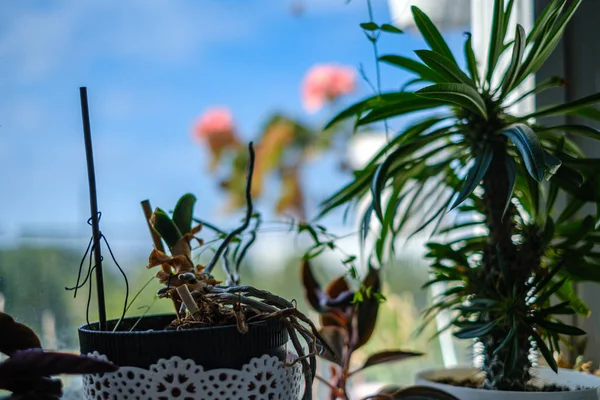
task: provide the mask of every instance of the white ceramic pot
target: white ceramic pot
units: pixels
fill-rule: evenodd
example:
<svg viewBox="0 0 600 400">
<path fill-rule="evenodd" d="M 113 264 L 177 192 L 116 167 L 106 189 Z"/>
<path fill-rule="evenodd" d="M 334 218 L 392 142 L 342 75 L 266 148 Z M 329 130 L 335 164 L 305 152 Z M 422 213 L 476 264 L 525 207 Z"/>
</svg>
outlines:
<svg viewBox="0 0 600 400">
<path fill-rule="evenodd" d="M 600 378 L 592 375 L 565 369 L 559 369 L 558 375 L 548 368 L 540 368 L 534 370 L 536 384 L 554 384 L 566 386 L 575 390 L 560 392 L 518 392 L 496 391 L 468 388 L 436 383 L 436 379 L 451 378 L 461 380 L 476 377 L 479 371 L 472 368 L 454 368 L 448 369 L 429 370 L 418 373 L 416 379 L 416 384 L 436 388 L 446 392 L 456 397 L 460 400 L 583 400 L 600 400 Z M 589 389 L 576 390 L 581 387 Z"/>
</svg>

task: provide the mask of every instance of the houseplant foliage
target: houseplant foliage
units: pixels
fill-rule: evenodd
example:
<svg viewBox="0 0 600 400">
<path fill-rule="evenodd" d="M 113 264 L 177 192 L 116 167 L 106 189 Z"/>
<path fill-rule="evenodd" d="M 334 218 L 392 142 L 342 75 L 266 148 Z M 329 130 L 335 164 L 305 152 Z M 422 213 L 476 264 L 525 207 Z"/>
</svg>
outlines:
<svg viewBox="0 0 600 400">
<path fill-rule="evenodd" d="M 597 170 L 600 166 L 600 160 L 587 158 L 567 134 L 600 139 L 600 132 L 586 125 L 550 125 L 545 117 L 575 116 L 591 121 L 600 121 L 600 113 L 594 106 L 600 99 L 600 93 L 568 103 L 540 108 L 528 115 L 513 115 L 508 108 L 528 97 L 566 84 L 561 78 L 554 78 L 538 83 L 534 89 L 520 96 L 512 95 L 518 87 L 543 65 L 557 45 L 581 1 L 551 0 L 529 33 L 518 25 L 512 41 L 508 39 L 508 24 L 515 0 L 495 0 L 489 54 L 480 74 L 468 34 L 464 46 L 467 69 L 463 71 L 438 30 L 420 9 L 412 7 L 415 23 L 430 49 L 415 51 L 418 60 L 398 55 L 383 55 L 379 61 L 410 71 L 421 88 L 377 95 L 353 105 L 336 116 L 328 125 L 353 117 L 357 127 L 421 111 L 429 111 L 430 117 L 415 121 L 396 135 L 362 170 L 356 171 L 353 180 L 323 203 L 323 214 L 371 195 L 372 203 L 363 217 L 366 227 L 374 214 L 381 226 L 373 256 L 382 260 L 387 248 L 393 251 L 396 238 L 407 233 L 415 234 L 427 228 L 435 240 L 427 244 L 434 278 L 430 283 L 445 282 L 449 287 L 427 313 L 430 320 L 440 310 L 451 310 L 456 314 L 450 326 L 458 338 L 476 340 L 482 344 L 484 388 L 523 391 L 530 385 L 532 362 L 529 356 L 536 349 L 552 369 L 558 370 L 553 356 L 563 336 L 585 334 L 579 328 L 559 322 L 560 316 L 578 313 L 586 316 L 589 311 L 573 291 L 572 283 L 586 280 L 599 281 L 598 254 L 593 248 L 600 240 L 597 230 L 600 214 L 577 217 L 585 204 L 592 203 L 600 210 Z M 450 210 L 460 216 L 459 222 L 448 222 L 444 218 Z M 498 61 L 504 53 L 510 57 L 508 68 L 502 68 Z M 557 203 L 560 194 L 566 197 L 566 207 Z"/>
<path fill-rule="evenodd" d="M 349 381 L 357 374 L 368 368 L 387 363 L 396 362 L 423 355 L 422 353 L 397 349 L 388 349 L 371 354 L 358 368 L 353 366 L 353 354 L 370 340 L 375 329 L 380 303 L 386 300 L 381 293 L 380 270 L 370 267 L 363 279 L 359 280 L 353 265 L 354 257 L 350 257 L 343 262 L 349 269 L 349 279 L 344 275 L 332 280 L 323 288 L 315 277 L 309 259 L 302 262 L 301 275 L 306 297 L 310 305 L 320 316 L 320 334 L 329 346 L 329 351 L 324 352 L 321 357 L 330 362 L 331 375 L 328 381 L 321 377 L 316 377 L 330 388 L 329 400 L 341 399 L 345 400 L 349 399 Z M 364 399 L 373 399 L 416 399 L 425 398 L 433 400 L 456 400 L 452 396 L 438 389 L 417 386 L 406 388 L 390 387 Z M 359 284 L 357 288 L 353 284 L 356 280 Z"/>
<path fill-rule="evenodd" d="M 0 352 L 10 357 L 0 364 L 0 390 L 7 390 L 13 393 L 9 400 L 51 400 L 60 398 L 62 394 L 62 384 L 60 380 L 52 379 L 53 375 L 68 374 L 84 374 L 113 372 L 118 368 L 111 363 L 83 356 L 65 353 L 44 351 L 41 347 L 41 342 L 35 333 L 27 326 L 17 322 L 7 314 L 0 312 Z"/>
<path fill-rule="evenodd" d="M 352 355 L 358 349 L 368 342 L 375 328 L 379 304 L 383 299 L 380 290 L 381 283 L 378 270 L 371 267 L 357 290 L 353 289 L 345 276 L 341 276 L 329 282 L 326 288 L 322 288 L 314 275 L 309 261 L 305 260 L 302 264 L 301 276 L 307 300 L 313 309 L 319 313 L 321 325 L 320 334 L 328 343 L 334 354 L 326 352 L 321 356 L 332 363 L 330 380 L 324 382 L 331 388 L 329 399 L 348 399 L 348 391 L 347 384 L 350 378 L 359 372 L 367 368 L 384 363 L 398 361 L 422 355 L 421 353 L 400 350 L 396 349 L 383 351 L 369 356 L 361 367 L 351 370 Z M 345 263 L 352 263 L 350 259 Z"/>
</svg>

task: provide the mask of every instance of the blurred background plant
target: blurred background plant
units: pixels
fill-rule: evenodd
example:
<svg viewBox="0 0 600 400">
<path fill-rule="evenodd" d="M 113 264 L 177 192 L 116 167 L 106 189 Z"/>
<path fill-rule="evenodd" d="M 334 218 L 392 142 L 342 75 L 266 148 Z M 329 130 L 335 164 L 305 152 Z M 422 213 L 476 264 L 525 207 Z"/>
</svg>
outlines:
<svg viewBox="0 0 600 400">
<path fill-rule="evenodd" d="M 323 289 L 315 277 L 309 261 L 305 260 L 302 264 L 302 281 L 306 296 L 312 308 L 320 314 L 320 333 L 333 351 L 324 353 L 321 357 L 330 362 L 330 379 L 317 378 L 330 389 L 329 400 L 349 399 L 349 380 L 357 374 L 377 365 L 405 360 L 424 355 L 418 352 L 399 350 L 397 342 L 386 348 L 368 355 L 361 364 L 357 365 L 354 353 L 369 342 L 375 330 L 380 306 L 386 300 L 381 290 L 380 270 L 370 267 L 363 279 L 359 281 L 358 287 L 353 287 L 353 281 L 357 280 L 356 271 L 352 264 L 353 258 L 344 259 L 344 264 L 350 264 L 350 280 L 345 276 L 341 276 L 331 281 Z"/>
<path fill-rule="evenodd" d="M 322 132 L 321 124 L 312 125 L 299 118 L 294 118 L 283 112 L 275 112 L 266 119 L 256 139 L 256 150 L 257 158 L 253 196 L 258 199 L 265 191 L 265 181 L 270 180 L 280 188 L 275 207 L 275 213 L 292 215 L 303 220 L 307 218 L 307 211 L 305 201 L 305 188 L 302 182 L 303 165 L 326 153 L 339 157 L 339 166 L 344 168 L 346 155 L 345 144 L 353 131 L 340 126 Z M 240 140 L 232 111 L 224 106 L 209 107 L 202 113 L 193 126 L 192 133 L 194 139 L 208 148 L 211 158 L 209 169 L 213 174 L 220 176 L 220 187 L 227 192 L 229 199 L 226 209 L 230 211 L 236 210 L 245 204 L 244 195 L 245 167 L 247 163 L 247 154 Z M 301 93 L 303 106 L 308 113 L 316 113 L 326 107 L 334 105 L 340 98 L 354 92 L 357 84 L 356 73 L 352 67 L 332 63 L 314 65 L 306 73 L 301 85 Z"/>
</svg>

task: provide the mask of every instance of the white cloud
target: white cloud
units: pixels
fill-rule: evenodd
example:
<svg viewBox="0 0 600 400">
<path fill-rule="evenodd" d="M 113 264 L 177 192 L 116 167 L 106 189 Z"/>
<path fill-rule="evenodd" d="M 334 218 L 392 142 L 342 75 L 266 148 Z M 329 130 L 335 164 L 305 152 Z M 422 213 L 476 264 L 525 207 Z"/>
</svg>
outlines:
<svg viewBox="0 0 600 400">
<path fill-rule="evenodd" d="M 68 10 L 60 9 L 55 11 L 22 13 L 13 17 L 0 38 L 0 58 L 6 61 L 6 65 L 12 65 L 14 70 L 2 75 L 9 82 L 17 76 L 10 76 L 12 72 L 27 80 L 39 78 L 43 76 L 55 67 L 59 60 L 65 55 L 72 32 L 74 15 Z"/>
<path fill-rule="evenodd" d="M 36 99 L 28 96 L 18 95 L 11 98 L 6 102 L 0 102 L 0 137 L 4 137 L 11 136 L 16 129 L 25 134 L 32 134 L 43 130 L 47 125 L 50 117 L 49 113 L 42 103 Z"/>
<path fill-rule="evenodd" d="M 366 10 L 365 0 L 350 0 L 352 1 L 344 0 L 296 0 L 295 4 L 301 5 L 309 13 L 315 12 L 320 13 L 338 13 L 342 12 L 353 11 L 358 8 Z M 380 1 L 382 0 L 375 0 Z"/>
<path fill-rule="evenodd" d="M 89 66 L 95 61 L 109 59 L 136 58 L 143 62 L 174 64 L 183 62 L 199 55 L 205 47 L 250 36 L 257 25 L 252 23 L 261 12 L 249 14 L 246 7 L 229 7 L 223 4 L 212 4 L 179 0 L 130 1 L 124 2 L 113 0 L 60 0 L 50 9 L 14 8 L 5 15 L 4 28 L 0 32 L 0 58 L 6 61 L 0 83 L 32 83 L 47 78 L 54 72 L 64 68 L 75 70 Z"/>
</svg>

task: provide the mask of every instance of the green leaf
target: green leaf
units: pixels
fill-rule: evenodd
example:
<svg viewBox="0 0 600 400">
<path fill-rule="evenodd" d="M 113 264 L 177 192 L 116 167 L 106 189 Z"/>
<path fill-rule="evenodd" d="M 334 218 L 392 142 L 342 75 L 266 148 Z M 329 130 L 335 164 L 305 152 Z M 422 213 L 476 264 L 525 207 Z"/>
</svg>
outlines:
<svg viewBox="0 0 600 400">
<path fill-rule="evenodd" d="M 545 177 L 548 181 L 551 177 L 555 175 L 562 165 L 562 161 L 560 159 L 545 151 L 544 152 L 545 175 Z"/>
<path fill-rule="evenodd" d="M 467 199 L 479 184 L 485 175 L 490 165 L 493 158 L 493 149 L 487 144 L 483 151 L 476 156 L 474 164 L 469 171 L 464 184 L 456 200 L 450 208 L 451 211 L 463 202 L 463 201 Z"/>
<path fill-rule="evenodd" d="M 489 48 L 486 81 L 491 83 L 491 79 L 494 72 L 503 47 L 505 36 L 504 28 L 505 24 L 505 19 L 504 0 L 494 0 L 494 10 L 492 20 L 490 43 Z"/>
<path fill-rule="evenodd" d="M 400 91 L 403 92 L 408 90 L 408 88 L 415 84 L 419 83 L 423 83 L 428 82 L 423 79 L 419 78 L 414 78 L 416 79 L 412 79 L 406 82 L 401 86 Z"/>
<path fill-rule="evenodd" d="M 435 83 L 440 83 L 446 80 L 439 74 L 426 65 L 418 61 L 405 57 L 397 55 L 384 55 L 379 58 L 379 61 L 395 66 L 418 75 L 423 80 Z"/>
<path fill-rule="evenodd" d="M 517 323 L 513 319 L 513 323 L 510 326 L 509 332 L 505 338 L 495 350 L 494 349 L 493 355 L 495 355 L 499 353 L 508 343 L 512 341 L 515 336 L 517 328 Z"/>
<path fill-rule="evenodd" d="M 538 311 L 537 315 L 544 317 L 554 315 L 571 315 L 576 314 L 575 310 L 569 306 L 570 302 L 569 301 L 565 301 L 556 305 L 542 309 Z"/>
<path fill-rule="evenodd" d="M 514 5 L 515 0 L 509 0 L 509 2 L 505 10 L 504 21 L 503 27 L 504 37 L 505 38 L 508 28 Z"/>
<path fill-rule="evenodd" d="M 366 23 L 361 23 L 360 26 L 363 30 L 368 31 L 375 31 L 380 29 L 378 25 L 373 22 L 368 22 Z"/>
<path fill-rule="evenodd" d="M 380 222 L 384 222 L 383 212 L 382 211 L 381 198 L 384 187 L 385 189 L 385 184 L 388 178 L 387 173 L 390 166 L 395 161 L 393 157 L 389 156 L 383 163 L 381 163 L 375 172 L 372 183 L 372 196 L 373 200 L 372 204 L 372 208 L 374 211 Z"/>
<path fill-rule="evenodd" d="M 516 164 L 513 158 L 508 154 L 504 159 L 507 173 L 509 188 L 508 196 L 507 197 L 503 211 L 502 218 L 503 219 L 511 203 L 513 195 L 516 182 L 517 171 Z"/>
<path fill-rule="evenodd" d="M 479 86 L 480 78 L 476 58 L 473 50 L 472 43 L 472 35 L 469 33 L 467 33 L 467 39 L 465 42 L 465 48 L 464 50 L 468 68 L 472 79 L 475 83 L 477 87 Z"/>
<path fill-rule="evenodd" d="M 542 237 L 542 242 L 544 245 L 550 243 L 554 236 L 555 232 L 555 225 L 553 220 L 549 215 L 546 220 Z"/>
<path fill-rule="evenodd" d="M 411 8 L 414 20 L 417 27 L 425 40 L 432 50 L 452 61 L 456 66 L 457 64 L 449 47 L 438 30 L 428 16 L 424 13 L 416 6 L 412 6 Z"/>
<path fill-rule="evenodd" d="M 590 106 L 586 107 L 584 107 L 579 109 L 567 112 L 568 115 L 572 115 L 577 116 L 584 118 L 589 119 L 593 121 L 600 122 L 600 110 L 594 107 Z"/>
<path fill-rule="evenodd" d="M 550 181 L 570 193 L 576 193 L 580 189 L 583 184 L 584 180 L 583 176 L 577 171 L 567 166 L 562 166 L 552 177 Z"/>
<path fill-rule="evenodd" d="M 563 78 L 557 77 L 551 77 L 541 82 L 533 89 L 525 93 L 515 100 L 510 103 L 511 106 L 518 103 L 529 96 L 543 92 L 546 90 L 557 87 L 565 87 L 565 82 Z"/>
<path fill-rule="evenodd" d="M 425 102 L 413 93 L 403 92 L 391 92 L 371 97 L 354 104 L 342 111 L 329 121 L 323 129 L 326 130 L 335 124 L 343 120 L 353 117 L 359 117 L 366 112 L 369 111 L 375 115 L 380 115 L 386 113 L 400 115 L 411 112 L 418 111 L 438 106 L 442 103 L 429 102 Z M 400 110 L 396 112 L 389 112 L 395 108 Z"/>
<path fill-rule="evenodd" d="M 559 43 L 564 33 L 566 26 L 573 16 L 575 12 L 580 5 L 582 0 L 573 0 L 569 7 L 560 20 L 554 25 L 550 31 L 544 30 L 539 42 L 540 44 L 535 52 L 538 43 L 537 40 L 530 54 L 531 54 L 523 64 L 522 72 L 517 81 L 519 83 L 523 81 L 529 75 L 538 71 L 539 69 L 547 60 Z M 556 14 L 557 18 L 563 6 L 562 5 Z"/>
<path fill-rule="evenodd" d="M 419 233 L 440 216 L 439 222 L 448 209 L 454 196 L 456 192 L 452 192 L 446 199 L 439 209 L 429 218 L 424 222 L 415 230 L 412 233 L 407 240 L 409 240 L 413 237 Z M 433 206 L 430 211 L 434 209 Z M 434 231 L 432 234 L 435 233 L 435 228 Z M 426 215 L 430 213 L 428 212 Z M 436 228 L 437 230 L 437 225 Z"/>
<path fill-rule="evenodd" d="M 576 214 L 585 204 L 585 202 L 578 199 L 572 198 L 567 202 L 567 206 L 563 209 L 556 222 L 559 223 L 566 221 Z"/>
<path fill-rule="evenodd" d="M 586 317 L 590 317 L 589 316 L 591 312 L 583 300 L 580 299 L 575 292 L 572 282 L 568 282 L 561 287 L 556 294 L 558 298 L 565 301 L 569 301 L 570 308 L 573 308 L 578 315 Z"/>
<path fill-rule="evenodd" d="M 324 201 L 320 206 L 321 210 L 318 217 L 321 217 L 332 210 L 355 199 L 360 198 L 368 192 L 371 184 L 373 175 L 379 163 L 389 156 L 391 152 L 401 152 L 403 157 L 411 160 L 410 154 L 416 150 L 447 136 L 450 129 L 445 127 L 431 132 L 426 132 L 431 128 L 437 124 L 445 120 L 445 118 L 433 117 L 416 123 L 394 138 L 379 151 L 371 160 L 363 170 L 354 172 L 354 180 Z"/>
<path fill-rule="evenodd" d="M 536 35 L 535 40 L 531 40 L 533 35 L 529 35 L 527 40 L 528 54 L 522 65 L 517 82 L 517 84 L 521 83 L 525 78 L 531 74 L 533 66 L 543 53 L 545 48 L 553 39 L 551 36 L 553 29 L 565 6 L 565 0 L 560 0 L 562 4 L 554 4 L 549 11 L 542 22 L 542 25 L 534 26 L 533 30 L 538 32 Z"/>
<path fill-rule="evenodd" d="M 530 328 L 530 333 L 537 345 L 537 346 L 548 365 L 554 372 L 558 373 L 558 367 L 552 353 L 548 348 L 545 342 L 540 336 L 534 329 Z"/>
<path fill-rule="evenodd" d="M 154 212 L 151 220 L 153 229 L 158 233 L 168 246 L 169 248 L 173 248 L 181 238 L 182 234 L 176 225 L 166 212 L 159 208 L 157 208 Z"/>
<path fill-rule="evenodd" d="M 380 26 L 381 31 L 397 34 L 402 34 L 403 32 L 402 30 L 390 24 L 384 24 Z"/>
<path fill-rule="evenodd" d="M 437 101 L 434 99 L 428 99 L 422 98 L 412 93 L 404 93 L 412 95 L 412 99 L 404 101 L 391 103 L 388 105 L 372 109 L 368 114 L 361 118 L 356 122 L 356 126 L 361 126 L 372 123 L 416 112 L 439 107 L 445 104 L 441 101 Z"/>
<path fill-rule="evenodd" d="M 516 336 L 516 332 L 510 344 L 510 351 L 507 352 L 505 359 L 504 371 L 514 371 L 516 367 L 517 362 L 521 349 L 519 345 L 519 341 L 518 341 Z M 516 325 L 513 325 L 516 330 Z"/>
<path fill-rule="evenodd" d="M 558 291 L 568 280 L 568 278 L 563 278 L 563 279 L 556 283 L 535 300 L 533 304 L 543 304 L 550 299 L 550 297 Z"/>
<path fill-rule="evenodd" d="M 485 336 L 491 332 L 497 325 L 497 321 L 493 321 L 486 323 L 474 324 L 471 326 L 462 329 L 454 333 L 454 336 L 460 339 L 469 339 L 480 338 Z"/>
<path fill-rule="evenodd" d="M 392 92 L 390 93 L 385 93 L 370 97 L 354 104 L 339 113 L 324 126 L 323 131 L 328 129 L 335 124 L 343 120 L 359 115 L 365 111 L 386 104 L 408 99 L 413 94 L 407 93 L 402 93 Z"/>
<path fill-rule="evenodd" d="M 373 203 L 371 203 L 363 215 L 361 226 L 361 246 L 365 243 L 367 238 L 371 221 L 373 210 Z"/>
<path fill-rule="evenodd" d="M 468 85 L 457 83 L 448 83 L 444 84 L 438 84 L 432 85 L 415 92 L 418 96 L 441 101 L 462 107 L 487 119 L 487 113 L 485 104 L 479 93 L 474 89 Z"/>
<path fill-rule="evenodd" d="M 184 235 L 190 232 L 192 227 L 193 212 L 196 199 L 194 195 L 188 193 L 182 196 L 175 207 L 173 214 L 173 221 L 181 233 L 183 235 Z"/>
<path fill-rule="evenodd" d="M 596 104 L 600 102 L 600 93 L 597 93 L 568 103 L 552 106 L 542 107 L 538 109 L 534 112 L 523 118 L 526 119 L 535 118 L 559 115 L 562 115 L 575 112 L 579 110 L 584 109 L 589 106 Z"/>
<path fill-rule="evenodd" d="M 538 138 L 531 128 L 523 124 L 517 124 L 511 126 L 500 132 L 502 134 L 508 137 L 513 142 L 520 153 L 528 172 L 537 182 L 541 182 L 544 177 L 546 167 L 544 153 L 542 146 Z"/>
<path fill-rule="evenodd" d="M 589 126 L 584 125 L 572 124 L 565 125 L 560 125 L 556 126 L 544 127 L 540 128 L 540 131 L 548 131 L 563 132 L 593 139 L 600 140 L 600 130 Z"/>
<path fill-rule="evenodd" d="M 548 267 L 547 269 L 548 271 L 544 274 L 538 273 L 529 287 L 533 287 L 533 291 L 527 296 L 529 300 L 533 299 L 541 290 L 545 289 L 552 279 L 564 266 L 564 262 L 560 261 L 554 265 Z"/>
<path fill-rule="evenodd" d="M 564 324 L 560 323 L 551 322 L 546 320 L 538 319 L 533 319 L 534 322 L 543 328 L 556 333 L 572 336 L 577 336 L 584 335 L 587 333 L 581 329 L 577 327 Z"/>
<path fill-rule="evenodd" d="M 545 27 L 549 24 L 551 18 L 554 12 L 564 7 L 566 0 L 552 0 L 548 5 L 542 12 L 536 21 L 531 31 L 528 36 L 527 41 L 528 44 L 533 42 L 537 40 L 543 31 Z"/>
<path fill-rule="evenodd" d="M 425 50 L 417 50 L 415 52 L 420 59 L 435 72 L 444 77 L 446 82 L 462 83 L 473 88 L 475 87 L 473 80 L 467 75 L 454 63 L 453 63 L 447 58 L 433 51 Z"/>
<path fill-rule="evenodd" d="M 502 94 L 506 95 L 514 89 L 514 85 L 522 60 L 525 49 L 525 30 L 521 25 L 517 25 L 515 36 L 515 40 L 511 62 L 509 67 L 504 76 L 502 86 Z"/>
</svg>

